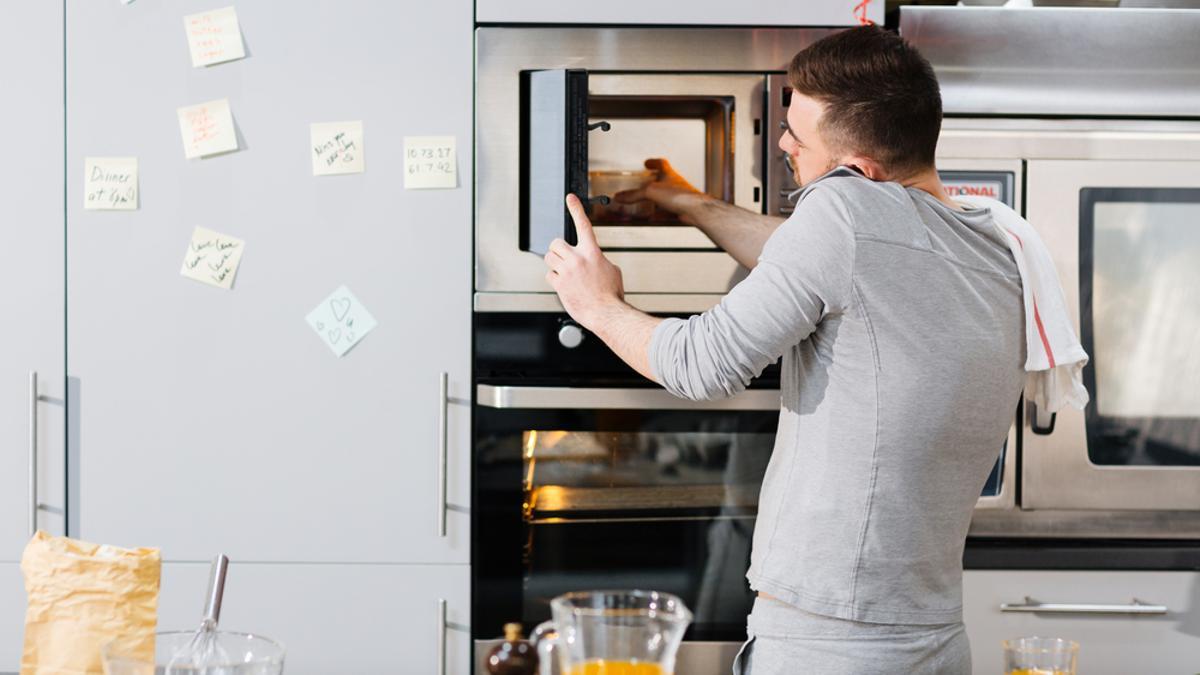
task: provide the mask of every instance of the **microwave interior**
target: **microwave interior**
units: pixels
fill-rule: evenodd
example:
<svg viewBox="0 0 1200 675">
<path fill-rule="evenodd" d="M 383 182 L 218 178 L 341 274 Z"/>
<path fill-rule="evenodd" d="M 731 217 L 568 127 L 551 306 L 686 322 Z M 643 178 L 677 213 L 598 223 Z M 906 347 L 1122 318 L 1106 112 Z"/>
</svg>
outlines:
<svg viewBox="0 0 1200 675">
<path fill-rule="evenodd" d="M 736 181 L 750 179 L 739 174 L 737 160 L 737 115 L 749 115 L 751 92 L 761 95 L 762 75 L 593 74 L 583 70 L 546 70 L 522 72 L 521 179 L 521 250 L 543 253 L 555 237 L 576 244 L 574 225 L 562 202 L 567 192 L 584 197 L 599 245 L 607 250 L 715 250 L 714 244 L 698 229 L 681 223 L 674 214 L 657 208 L 647 200 L 624 204 L 613 199 L 618 192 L 637 189 L 662 176 L 660 171 L 646 168 L 646 159 L 665 158 L 676 173 L 701 192 L 730 203 L 737 203 Z M 760 145 L 742 151 L 762 151 Z"/>
</svg>

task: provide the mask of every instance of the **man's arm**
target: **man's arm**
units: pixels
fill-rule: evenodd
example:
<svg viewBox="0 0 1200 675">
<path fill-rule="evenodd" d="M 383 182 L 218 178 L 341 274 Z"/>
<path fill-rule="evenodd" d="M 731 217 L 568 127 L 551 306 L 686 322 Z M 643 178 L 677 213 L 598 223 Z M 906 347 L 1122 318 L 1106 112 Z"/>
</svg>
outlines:
<svg viewBox="0 0 1200 675">
<path fill-rule="evenodd" d="M 638 372 L 652 381 L 657 381 L 650 365 L 648 351 L 653 332 L 662 320 L 643 313 L 624 302 L 624 292 L 620 270 L 604 256 L 595 239 L 591 224 L 579 199 L 574 195 L 568 195 L 566 201 L 578 233 L 578 244 L 573 247 L 560 238 L 552 241 L 544 259 L 549 269 L 545 278 L 555 290 L 569 315 L 605 342 L 614 353 Z"/>
<path fill-rule="evenodd" d="M 706 195 L 701 195 L 695 204 L 680 218 L 699 228 L 719 247 L 728 253 L 740 264 L 750 270 L 755 267 L 767 240 L 786 219 L 753 212 Z M 652 185 L 646 191 L 650 200 L 656 200 L 652 195 L 657 189 Z"/>
<path fill-rule="evenodd" d="M 661 384 L 650 363 L 649 356 L 649 347 L 654 331 L 664 320 L 644 313 L 623 302 L 618 302 L 606 307 L 597 314 L 594 322 L 586 327 L 599 337 L 621 359 L 639 373 L 650 380 Z"/>
<path fill-rule="evenodd" d="M 575 247 L 560 239 L 553 241 L 545 258 L 548 268 L 547 278 L 570 316 L 597 335 L 627 363 L 677 396 L 698 401 L 731 396 L 745 388 L 750 380 L 792 346 L 807 338 L 827 314 L 842 312 L 849 302 L 855 244 L 851 226 L 844 216 L 846 210 L 831 191 L 817 191 L 808 200 L 810 218 L 785 226 L 764 250 L 760 264 L 713 309 L 685 320 L 652 318 L 624 304 L 620 270 L 602 255 L 582 205 L 575 196 L 568 196 L 567 203 L 580 237 Z"/>
<path fill-rule="evenodd" d="M 660 179 L 642 189 L 618 193 L 613 199 L 624 204 L 647 199 L 657 206 L 678 215 L 683 223 L 695 226 L 703 232 L 718 246 L 727 252 L 740 264 L 750 269 L 754 268 L 767 239 L 785 219 L 754 212 L 714 198 L 699 191 L 673 169 L 666 159 L 650 159 L 645 162 L 646 168 L 660 172 Z"/>
</svg>

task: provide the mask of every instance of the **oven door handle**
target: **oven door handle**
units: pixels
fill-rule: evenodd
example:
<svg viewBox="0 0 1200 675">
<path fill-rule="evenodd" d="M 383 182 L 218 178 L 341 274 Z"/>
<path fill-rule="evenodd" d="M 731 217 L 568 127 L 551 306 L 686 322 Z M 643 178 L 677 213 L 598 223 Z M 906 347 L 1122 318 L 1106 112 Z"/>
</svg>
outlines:
<svg viewBox="0 0 1200 675">
<path fill-rule="evenodd" d="M 750 389 L 726 399 L 701 401 L 694 401 L 677 397 L 663 389 L 649 388 L 590 388 L 477 385 L 476 400 L 480 406 L 498 409 L 630 409 L 677 410 L 779 411 L 780 407 L 780 391 L 776 389 Z"/>
</svg>

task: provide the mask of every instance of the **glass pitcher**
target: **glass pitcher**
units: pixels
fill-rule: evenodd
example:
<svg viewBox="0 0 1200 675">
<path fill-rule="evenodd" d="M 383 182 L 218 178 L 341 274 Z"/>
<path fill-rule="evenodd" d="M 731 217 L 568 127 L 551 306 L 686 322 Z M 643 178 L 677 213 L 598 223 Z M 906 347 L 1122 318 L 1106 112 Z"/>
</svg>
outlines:
<svg viewBox="0 0 1200 675">
<path fill-rule="evenodd" d="M 680 599 L 669 594 L 648 590 L 579 592 L 564 594 L 551 601 L 552 620 L 543 623 L 536 628 L 530 639 L 538 649 L 541 675 L 553 675 L 551 652 L 556 652 L 559 675 L 673 675 L 676 652 L 686 629 L 692 619 L 692 614 Z"/>
</svg>

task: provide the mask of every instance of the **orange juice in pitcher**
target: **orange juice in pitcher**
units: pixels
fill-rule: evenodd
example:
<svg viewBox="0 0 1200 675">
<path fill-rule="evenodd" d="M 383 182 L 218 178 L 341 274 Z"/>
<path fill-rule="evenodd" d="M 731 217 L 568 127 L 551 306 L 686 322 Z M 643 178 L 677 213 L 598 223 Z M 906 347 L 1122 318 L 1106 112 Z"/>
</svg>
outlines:
<svg viewBox="0 0 1200 675">
<path fill-rule="evenodd" d="M 604 660 L 593 660 L 579 665 L 570 670 L 566 675 L 669 675 L 656 663 Z"/>
<path fill-rule="evenodd" d="M 568 593 L 551 600 L 552 619 L 538 626 L 530 638 L 543 662 L 554 657 L 563 675 L 674 675 L 676 650 L 693 615 L 680 599 L 670 594 L 652 591 L 631 590 L 627 591 L 599 591 Z"/>
</svg>

